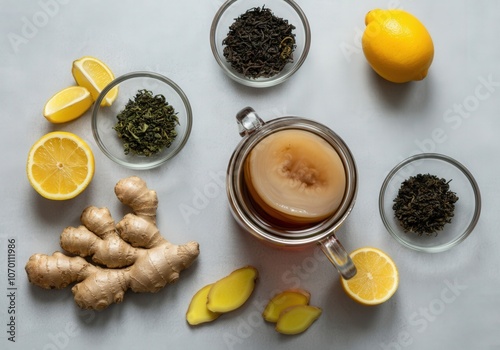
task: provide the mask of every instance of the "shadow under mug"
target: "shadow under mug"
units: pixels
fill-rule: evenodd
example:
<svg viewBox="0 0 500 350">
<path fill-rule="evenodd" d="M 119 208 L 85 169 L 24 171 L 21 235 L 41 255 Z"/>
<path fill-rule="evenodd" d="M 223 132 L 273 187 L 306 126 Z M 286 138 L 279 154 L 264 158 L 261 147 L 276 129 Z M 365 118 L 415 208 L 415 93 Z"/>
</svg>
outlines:
<svg viewBox="0 0 500 350">
<path fill-rule="evenodd" d="M 357 171 L 354 159 L 349 149 L 342 139 L 330 129 L 324 125 L 311 120 L 298 117 L 283 117 L 264 122 L 251 107 L 245 107 L 236 116 L 240 134 L 243 138 L 234 151 L 230 159 L 227 171 L 227 193 L 231 211 L 233 216 L 240 226 L 260 240 L 275 246 L 287 248 L 302 248 L 315 244 L 319 244 L 322 250 L 344 279 L 352 278 L 356 273 L 356 269 L 349 255 L 335 236 L 335 232 L 344 222 L 353 208 L 357 192 Z M 277 225 L 264 218 L 252 202 L 251 197 L 246 188 L 244 176 L 244 165 L 247 157 L 255 145 L 267 136 L 276 132 L 290 129 L 297 129 L 311 132 L 327 141 L 335 150 L 343 163 L 346 180 L 345 192 L 339 208 L 329 217 L 319 222 L 303 227 L 288 227 Z"/>
</svg>

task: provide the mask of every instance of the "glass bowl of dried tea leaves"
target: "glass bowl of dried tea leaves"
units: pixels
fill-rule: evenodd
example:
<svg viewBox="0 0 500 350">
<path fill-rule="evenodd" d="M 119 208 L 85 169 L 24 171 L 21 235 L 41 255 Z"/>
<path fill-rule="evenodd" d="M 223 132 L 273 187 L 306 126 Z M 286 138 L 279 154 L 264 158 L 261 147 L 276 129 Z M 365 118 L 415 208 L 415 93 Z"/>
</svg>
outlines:
<svg viewBox="0 0 500 350">
<path fill-rule="evenodd" d="M 188 98 L 179 86 L 169 78 L 153 72 L 131 72 L 117 78 L 105 87 L 95 102 L 92 112 L 92 129 L 97 145 L 106 156 L 115 162 L 128 168 L 140 170 L 153 168 L 161 165 L 179 153 L 188 140 L 192 126 L 192 111 Z M 105 106 L 101 103 L 110 90 L 118 86 L 118 96 L 111 106 Z"/>
<path fill-rule="evenodd" d="M 210 29 L 210 43 L 213 54 L 217 62 L 226 74 L 232 79 L 244 85 L 254 87 L 269 87 L 282 83 L 292 76 L 303 64 L 309 52 L 311 36 L 308 20 L 301 8 L 292 0 L 273 0 L 263 3 L 257 0 L 228 0 L 220 8 L 215 15 Z"/>
<path fill-rule="evenodd" d="M 419 251 L 431 253 L 443 252 L 457 245 L 470 235 L 479 220 L 481 209 L 481 197 L 479 188 L 474 178 L 467 168 L 456 160 L 444 155 L 433 153 L 425 153 L 412 156 L 401 162 L 392 169 L 385 179 L 381 188 L 379 199 L 379 209 L 382 220 L 389 233 L 403 246 Z"/>
</svg>

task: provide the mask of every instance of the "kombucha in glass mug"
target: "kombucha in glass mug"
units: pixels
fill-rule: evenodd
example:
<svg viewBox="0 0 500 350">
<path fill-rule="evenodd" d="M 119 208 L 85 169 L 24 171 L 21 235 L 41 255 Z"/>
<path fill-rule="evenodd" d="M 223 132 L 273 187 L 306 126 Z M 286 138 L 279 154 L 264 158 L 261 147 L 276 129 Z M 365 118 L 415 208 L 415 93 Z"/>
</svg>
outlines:
<svg viewBox="0 0 500 350">
<path fill-rule="evenodd" d="M 328 258 L 337 269 L 343 278 L 348 279 L 356 275 L 356 268 L 346 251 L 336 237 L 335 232 L 344 222 L 354 206 L 357 190 L 357 171 L 354 159 L 348 147 L 340 137 L 326 126 L 314 121 L 298 117 L 283 117 L 264 122 L 251 107 L 246 107 L 236 115 L 240 134 L 243 138 L 236 148 L 229 162 L 227 173 L 227 193 L 232 214 L 238 223 L 248 232 L 260 240 L 275 246 L 290 248 L 302 248 L 318 243 Z"/>
</svg>

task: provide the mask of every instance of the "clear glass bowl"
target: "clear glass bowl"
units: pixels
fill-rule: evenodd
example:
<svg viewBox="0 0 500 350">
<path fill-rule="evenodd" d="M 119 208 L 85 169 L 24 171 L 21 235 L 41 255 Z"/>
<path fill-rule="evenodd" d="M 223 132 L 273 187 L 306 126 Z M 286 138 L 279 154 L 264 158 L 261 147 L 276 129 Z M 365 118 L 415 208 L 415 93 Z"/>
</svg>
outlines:
<svg viewBox="0 0 500 350">
<path fill-rule="evenodd" d="M 230 78 L 244 85 L 254 87 L 269 87 L 282 83 L 292 76 L 301 66 L 304 62 L 309 52 L 311 37 L 309 24 L 305 15 L 299 6 L 293 0 L 271 0 L 264 3 L 259 0 L 228 0 L 220 7 L 213 20 L 210 32 L 210 43 L 213 54 L 217 62 L 223 70 Z M 287 64 L 281 72 L 271 77 L 267 78 L 262 77 L 254 79 L 246 76 L 235 71 L 227 61 L 223 54 L 224 47 L 222 43 L 229 31 L 229 28 L 237 18 L 251 8 L 260 7 L 264 5 L 272 11 L 275 16 L 288 20 L 288 22 L 296 27 L 293 32 L 296 40 L 296 47 L 293 53 L 293 62 Z"/>
<path fill-rule="evenodd" d="M 389 233 L 400 243 L 404 246 L 419 251 L 431 253 L 443 252 L 457 245 L 470 235 L 479 219 L 481 208 L 481 198 L 478 186 L 472 174 L 461 164 L 448 156 L 432 153 L 424 153 L 407 158 L 390 171 L 382 185 L 379 200 L 379 209 L 382 220 Z M 396 218 L 393 209 L 393 204 L 403 181 L 418 174 L 431 174 L 449 181 L 450 188 L 459 198 L 455 205 L 455 211 L 450 223 L 445 224 L 443 230 L 437 232 L 437 236 L 433 234 L 429 235 L 424 234 L 420 236 L 413 232 L 405 232 Z"/>
<path fill-rule="evenodd" d="M 101 93 L 93 106 L 92 117 L 92 131 L 98 146 L 105 155 L 115 162 L 128 168 L 140 170 L 153 168 L 161 165 L 179 153 L 188 140 L 192 126 L 192 111 L 188 98 L 177 84 L 168 78 L 159 74 L 150 72 L 133 72 L 121 76 L 112 81 Z M 124 109 L 127 102 L 135 97 L 138 91 L 143 89 L 150 90 L 154 95 L 161 94 L 166 97 L 166 102 L 173 106 L 179 120 L 179 124 L 176 128 L 177 135 L 171 146 L 152 156 L 135 155 L 131 153 L 125 154 L 122 141 L 113 128 L 117 121 L 117 115 Z M 104 97 L 116 85 L 119 89 L 117 98 L 111 106 L 101 106 L 101 102 Z"/>
</svg>

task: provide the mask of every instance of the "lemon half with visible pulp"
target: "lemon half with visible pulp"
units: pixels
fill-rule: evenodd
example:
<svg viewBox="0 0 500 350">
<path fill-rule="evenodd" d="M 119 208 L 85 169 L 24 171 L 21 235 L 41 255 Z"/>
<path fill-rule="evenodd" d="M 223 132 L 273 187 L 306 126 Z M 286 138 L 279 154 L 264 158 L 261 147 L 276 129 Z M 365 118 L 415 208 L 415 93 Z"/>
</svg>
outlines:
<svg viewBox="0 0 500 350">
<path fill-rule="evenodd" d="M 393 296 L 397 289 L 399 284 L 399 276 L 397 267 L 393 260 L 385 253 L 377 248 L 365 247 L 354 251 L 349 255 L 357 269 L 356 275 L 352 278 L 348 280 L 341 278 L 341 284 L 348 296 L 354 300 L 364 305 L 378 305 L 388 300 Z"/>
<path fill-rule="evenodd" d="M 95 166 L 93 152 L 86 142 L 76 135 L 68 132 L 56 131 L 47 134 L 41 137 L 31 148 L 29 152 L 27 164 L 27 174 L 29 181 L 32 186 L 39 194 L 48 199 L 57 200 L 67 200 L 75 197 L 83 191 L 89 184 L 93 178 Z"/>
</svg>

